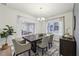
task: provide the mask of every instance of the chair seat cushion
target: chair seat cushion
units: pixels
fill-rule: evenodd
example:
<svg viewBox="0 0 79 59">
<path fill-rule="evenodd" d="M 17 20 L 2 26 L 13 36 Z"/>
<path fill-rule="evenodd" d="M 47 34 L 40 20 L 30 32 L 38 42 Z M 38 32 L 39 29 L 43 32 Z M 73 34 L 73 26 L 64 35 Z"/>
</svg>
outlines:
<svg viewBox="0 0 79 59">
<path fill-rule="evenodd" d="M 25 40 L 18 41 L 22 44 L 25 44 L 26 42 L 26 40 Z"/>
<path fill-rule="evenodd" d="M 37 46 L 41 48 L 45 48 L 47 46 L 42 45 L 41 43 L 37 43 Z"/>
<path fill-rule="evenodd" d="M 28 44 L 29 42 L 22 38 L 16 38 L 17 41 L 22 44 Z"/>
<path fill-rule="evenodd" d="M 41 41 L 43 40 L 41 40 L 37 41 L 38 44 L 43 42 Z"/>
</svg>

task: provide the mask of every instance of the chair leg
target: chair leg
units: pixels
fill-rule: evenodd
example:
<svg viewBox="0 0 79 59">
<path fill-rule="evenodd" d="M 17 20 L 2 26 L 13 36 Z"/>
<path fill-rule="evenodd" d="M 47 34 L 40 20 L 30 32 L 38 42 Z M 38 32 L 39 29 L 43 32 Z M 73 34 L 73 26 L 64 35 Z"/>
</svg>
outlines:
<svg viewBox="0 0 79 59">
<path fill-rule="evenodd" d="M 46 46 L 46 51 L 48 51 L 47 47 Z"/>
<path fill-rule="evenodd" d="M 15 51 L 13 55 L 14 56 L 16 56 Z"/>
<path fill-rule="evenodd" d="M 52 43 L 49 43 L 49 50 L 52 46 Z"/>
<path fill-rule="evenodd" d="M 50 48 L 50 43 L 48 44 L 49 46 L 49 50 Z"/>
<path fill-rule="evenodd" d="M 51 46 L 52 48 L 52 44 L 51 42 Z"/>
<path fill-rule="evenodd" d="M 44 49 L 42 49 L 42 57 L 44 54 Z"/>
<path fill-rule="evenodd" d="M 28 52 L 29 56 L 32 54 L 29 53 L 31 53 L 30 49 Z"/>
</svg>

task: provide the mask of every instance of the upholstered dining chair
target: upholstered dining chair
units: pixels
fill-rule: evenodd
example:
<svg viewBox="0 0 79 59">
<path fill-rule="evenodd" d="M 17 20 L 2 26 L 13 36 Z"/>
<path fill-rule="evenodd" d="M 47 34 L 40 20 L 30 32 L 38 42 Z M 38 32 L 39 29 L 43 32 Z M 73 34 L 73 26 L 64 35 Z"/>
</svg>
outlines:
<svg viewBox="0 0 79 59">
<path fill-rule="evenodd" d="M 42 33 L 37 35 L 39 36 L 37 37 L 43 37 L 47 34 L 44 33 Z M 41 43 L 42 41 L 43 40 L 39 40 L 38 42 L 37 40 L 37 43 Z M 41 38 L 41 39 L 42 39 L 43 38 Z"/>
<path fill-rule="evenodd" d="M 28 51 L 29 56 L 30 56 L 31 44 L 29 42 L 25 43 L 24 43 L 23 39 L 22 41 L 20 41 L 13 39 L 12 42 L 13 40 L 14 50 L 15 50 L 14 55 L 18 56 L 19 55 L 23 53 Z"/>
<path fill-rule="evenodd" d="M 48 42 L 49 36 L 45 36 L 44 38 L 43 36 L 42 42 L 37 44 L 37 47 L 42 49 L 42 55 L 44 55 L 44 50 L 45 48 L 47 52 Z"/>
<path fill-rule="evenodd" d="M 50 35 L 48 42 L 49 48 L 52 47 L 53 37 L 55 35 Z"/>
</svg>

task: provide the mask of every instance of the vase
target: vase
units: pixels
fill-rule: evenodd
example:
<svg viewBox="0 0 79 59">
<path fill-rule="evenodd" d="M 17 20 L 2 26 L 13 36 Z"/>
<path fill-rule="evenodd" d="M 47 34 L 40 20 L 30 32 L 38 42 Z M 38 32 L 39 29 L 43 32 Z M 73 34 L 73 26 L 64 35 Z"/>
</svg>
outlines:
<svg viewBox="0 0 79 59">
<path fill-rule="evenodd" d="M 3 50 L 7 49 L 8 45 L 7 41 L 7 37 L 4 45 L 3 43 L 1 50 L 2 49 Z"/>
<path fill-rule="evenodd" d="M 2 45 L 2 50 L 4 50 L 8 48 L 8 43 L 6 43 Z"/>
</svg>

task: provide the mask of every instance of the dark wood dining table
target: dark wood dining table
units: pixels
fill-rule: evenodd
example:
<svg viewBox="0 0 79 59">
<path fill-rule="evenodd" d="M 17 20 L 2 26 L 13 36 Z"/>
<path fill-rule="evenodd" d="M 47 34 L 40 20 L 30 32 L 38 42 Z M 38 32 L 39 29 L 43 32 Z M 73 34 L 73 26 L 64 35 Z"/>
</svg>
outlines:
<svg viewBox="0 0 79 59">
<path fill-rule="evenodd" d="M 31 48 L 34 53 L 36 53 L 36 49 L 37 45 L 36 46 L 37 42 L 37 41 L 42 40 L 42 39 L 44 36 L 39 37 L 38 35 L 31 35 L 23 37 L 24 39 L 30 42 L 32 47 Z"/>
</svg>

